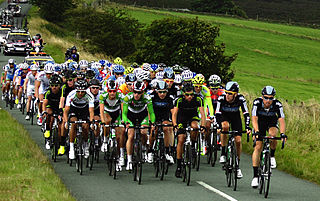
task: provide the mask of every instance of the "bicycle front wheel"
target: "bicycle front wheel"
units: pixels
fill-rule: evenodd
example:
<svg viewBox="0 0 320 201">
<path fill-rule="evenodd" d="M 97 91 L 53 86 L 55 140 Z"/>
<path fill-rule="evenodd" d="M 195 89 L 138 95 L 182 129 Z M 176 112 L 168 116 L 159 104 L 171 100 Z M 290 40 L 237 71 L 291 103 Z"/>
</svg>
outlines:
<svg viewBox="0 0 320 201">
<path fill-rule="evenodd" d="M 265 153 L 264 169 L 263 172 L 265 180 L 264 191 L 264 197 L 267 198 L 269 193 L 270 182 L 271 176 L 271 162 L 270 153 Z"/>
<path fill-rule="evenodd" d="M 238 179 L 237 174 L 239 166 L 238 165 L 238 158 L 235 146 L 234 145 L 233 154 L 233 166 L 232 171 L 233 177 L 232 175 L 233 179 L 232 182 L 233 188 L 233 190 L 236 191 L 237 187 L 237 181 Z"/>
<path fill-rule="evenodd" d="M 138 159 L 139 159 L 137 162 L 137 180 L 139 185 L 141 184 L 142 176 L 142 166 L 143 162 L 142 151 L 142 145 L 143 144 L 139 143 L 137 155 L 138 155 Z"/>
<path fill-rule="evenodd" d="M 58 128 L 54 128 L 52 132 L 52 140 L 53 138 L 52 146 L 53 144 L 52 149 L 52 157 L 55 163 L 56 161 L 59 147 L 58 132 Z"/>
<path fill-rule="evenodd" d="M 191 172 L 192 166 L 191 168 L 192 162 L 192 154 L 191 145 L 187 145 L 186 148 L 186 154 L 185 152 L 186 156 L 185 154 L 186 158 L 185 162 L 186 164 L 186 170 L 185 172 L 186 176 L 186 180 L 188 187 L 190 184 L 191 176 Z"/>
</svg>

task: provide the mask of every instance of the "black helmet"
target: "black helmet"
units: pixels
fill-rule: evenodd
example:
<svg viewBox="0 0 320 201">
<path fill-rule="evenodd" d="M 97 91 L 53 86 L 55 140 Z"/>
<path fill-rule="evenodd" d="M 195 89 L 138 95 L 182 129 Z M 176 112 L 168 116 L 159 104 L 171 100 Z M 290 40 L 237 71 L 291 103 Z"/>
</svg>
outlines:
<svg viewBox="0 0 320 201">
<path fill-rule="evenodd" d="M 159 63 L 158 66 L 160 70 L 162 70 L 167 67 L 166 64 L 162 63 Z"/>
<path fill-rule="evenodd" d="M 194 87 L 192 83 L 193 82 L 184 82 L 183 85 L 182 89 L 184 93 L 185 92 L 190 91 L 194 91 Z"/>
<path fill-rule="evenodd" d="M 136 75 L 133 73 L 131 73 L 127 75 L 125 79 L 126 82 L 135 82 L 137 79 Z"/>
<path fill-rule="evenodd" d="M 157 81 L 156 85 L 156 89 L 159 90 L 167 90 L 168 89 L 168 85 L 165 81 L 161 80 Z"/>
<path fill-rule="evenodd" d="M 41 38 L 41 34 L 37 33 L 39 34 L 36 34 L 36 35 L 38 38 L 39 40 Z"/>
<path fill-rule="evenodd" d="M 174 79 L 175 77 L 174 73 L 171 69 L 171 71 L 165 71 L 163 77 L 163 79 Z"/>
<path fill-rule="evenodd" d="M 84 79 L 86 74 L 84 73 L 86 72 L 79 71 L 76 73 L 76 77 L 80 79 Z"/>
<path fill-rule="evenodd" d="M 145 89 L 145 85 L 144 82 L 140 81 L 136 81 L 134 84 L 133 89 L 136 91 L 143 91 Z"/>
<path fill-rule="evenodd" d="M 226 91 L 237 92 L 238 94 L 239 90 L 239 86 L 237 82 L 231 81 L 227 83 L 225 89 Z"/>
<path fill-rule="evenodd" d="M 70 50 L 76 50 L 77 52 L 77 50 L 76 46 L 74 46 L 70 48 L 72 49 Z"/>
<path fill-rule="evenodd" d="M 89 79 L 93 79 L 95 76 L 95 72 L 93 70 L 89 69 L 90 70 L 87 70 L 86 74 L 86 78 Z"/>
<path fill-rule="evenodd" d="M 68 70 L 64 73 L 65 78 L 68 79 L 73 79 L 77 77 L 76 73 L 74 72 L 76 71 Z"/>
<path fill-rule="evenodd" d="M 50 79 L 49 82 L 50 85 L 60 85 L 62 83 L 61 79 L 59 75 L 54 74 Z"/>
<path fill-rule="evenodd" d="M 190 68 L 185 66 L 181 67 L 182 71 L 190 70 Z"/>
<path fill-rule="evenodd" d="M 265 86 L 262 90 L 262 95 L 270 95 L 275 96 L 276 94 L 276 93 L 275 89 L 271 86 Z"/>
<path fill-rule="evenodd" d="M 100 81 L 97 79 L 92 79 L 89 83 L 90 86 L 100 86 Z"/>
<path fill-rule="evenodd" d="M 182 67 L 177 64 L 173 66 L 173 71 L 176 73 L 182 73 L 183 71 Z"/>
<path fill-rule="evenodd" d="M 82 91 L 87 89 L 88 87 L 88 83 L 84 80 L 78 80 L 75 84 L 76 91 L 77 90 L 82 90 Z"/>
</svg>

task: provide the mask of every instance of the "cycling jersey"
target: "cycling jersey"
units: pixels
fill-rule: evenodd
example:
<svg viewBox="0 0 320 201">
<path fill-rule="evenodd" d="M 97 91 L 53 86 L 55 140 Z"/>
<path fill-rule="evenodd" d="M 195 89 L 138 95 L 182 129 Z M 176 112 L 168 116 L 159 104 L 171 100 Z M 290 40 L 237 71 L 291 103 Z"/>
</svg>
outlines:
<svg viewBox="0 0 320 201">
<path fill-rule="evenodd" d="M 135 122 L 137 118 L 139 122 L 139 123 L 148 124 L 147 117 L 148 119 L 148 113 L 149 111 L 150 119 L 151 123 L 155 123 L 155 115 L 153 109 L 152 100 L 150 96 L 146 94 L 142 94 L 139 100 L 135 100 L 133 92 L 130 92 L 124 97 L 123 110 L 122 118 L 125 123 L 129 122 L 133 126 L 132 122 Z"/>
<path fill-rule="evenodd" d="M 219 96 L 217 104 L 216 113 L 217 122 L 221 129 L 221 122 L 226 121 L 230 122 L 233 130 L 242 131 L 242 127 L 239 108 L 241 107 L 241 109 L 245 118 L 245 123 L 246 127 L 249 127 L 250 122 L 250 118 L 247 106 L 246 101 L 243 95 L 239 94 L 235 97 L 234 101 L 230 103 L 226 101 L 226 94 Z"/>
<path fill-rule="evenodd" d="M 47 77 L 45 72 L 43 71 L 41 71 L 41 72 L 37 74 L 36 80 L 40 82 L 39 93 L 40 94 L 45 94 L 46 90 L 47 91 L 49 87 L 49 79 Z"/>
<path fill-rule="evenodd" d="M 130 92 L 129 88 L 128 88 L 126 83 L 122 84 L 119 88 L 119 91 L 123 94 L 125 95 L 129 93 Z"/>
<path fill-rule="evenodd" d="M 218 89 L 217 93 L 215 94 L 212 93 L 212 91 L 210 91 L 212 103 L 214 111 L 216 110 L 218 100 L 219 96 L 223 95 L 224 93 L 224 89 Z"/>
<path fill-rule="evenodd" d="M 278 127 L 278 119 L 281 118 L 285 118 L 284 112 L 283 111 L 283 107 L 280 101 L 275 99 L 272 103 L 269 108 L 265 108 L 263 103 L 263 99 L 261 98 L 262 97 L 258 98 L 253 101 L 252 116 L 257 116 L 258 118 L 259 135 L 265 136 L 267 130 L 272 127 Z"/>
<path fill-rule="evenodd" d="M 172 87 L 168 89 L 168 96 L 169 96 L 173 99 L 177 98 L 178 94 L 178 89 L 176 87 L 172 86 Z"/>
<path fill-rule="evenodd" d="M 194 120 L 199 120 L 198 112 L 198 108 L 204 106 L 203 101 L 203 99 L 199 96 L 195 94 L 191 101 L 187 101 L 183 95 L 182 95 L 175 100 L 175 102 L 174 106 L 178 108 L 177 123 L 189 123 Z"/>
<path fill-rule="evenodd" d="M 20 80 L 20 81 L 19 85 L 22 86 L 23 86 L 25 80 L 29 72 L 29 71 L 25 73 L 23 70 L 19 70 L 18 73 L 18 75 L 16 76 L 21 77 Z"/>
<path fill-rule="evenodd" d="M 5 67 L 5 72 L 7 72 L 6 79 L 7 80 L 13 81 L 14 74 L 17 69 L 17 67 L 14 63 L 14 67 L 12 68 L 11 69 L 8 63 Z"/>
<path fill-rule="evenodd" d="M 113 123 L 117 120 L 120 124 L 121 118 L 121 105 L 123 101 L 123 97 L 122 94 L 117 92 L 115 99 L 111 100 L 110 101 L 108 92 L 104 92 L 100 95 L 99 102 L 100 100 L 100 104 L 104 104 L 104 109 L 105 113 L 108 113 L 112 119 L 111 123 Z"/>
<path fill-rule="evenodd" d="M 60 111 L 59 110 L 59 105 L 60 99 L 62 92 L 62 91 L 63 90 L 59 89 L 58 93 L 53 93 L 50 87 L 45 94 L 45 95 L 44 99 L 48 100 L 48 104 L 47 104 L 46 108 L 50 108 L 54 110 L 56 112 Z"/>
<path fill-rule="evenodd" d="M 200 92 L 198 95 L 203 99 L 204 108 L 205 112 L 206 115 L 207 113 L 207 116 L 212 118 L 214 115 L 213 107 L 212 104 L 210 90 L 205 86 L 203 84 Z"/>
<path fill-rule="evenodd" d="M 117 79 L 115 75 L 113 75 L 108 78 L 106 79 L 108 80 L 112 80 L 116 81 Z M 125 78 L 125 75 L 122 75 L 123 78 Z"/>
<path fill-rule="evenodd" d="M 86 91 L 92 95 L 93 98 L 94 96 L 94 114 L 95 116 L 99 116 L 100 114 L 100 108 L 99 104 L 100 100 L 99 101 L 100 96 L 100 92 L 99 90 L 97 95 L 92 94 L 90 90 L 90 89 L 89 87 Z"/>
<path fill-rule="evenodd" d="M 33 75 L 32 72 L 28 72 L 27 77 L 26 75 L 26 79 L 28 79 L 27 88 L 27 96 L 32 96 L 34 93 L 35 88 L 35 84 L 36 76 Z"/>
<path fill-rule="evenodd" d="M 76 90 L 72 90 L 67 97 L 66 106 L 70 106 L 70 109 L 69 114 L 76 116 L 78 119 L 87 120 L 89 119 L 89 108 L 94 108 L 94 97 L 90 94 L 92 93 L 87 93 L 81 98 L 78 97 L 77 94 Z"/>
<path fill-rule="evenodd" d="M 156 92 L 153 92 L 151 95 L 152 99 L 153 107 L 156 119 L 156 121 L 161 121 L 170 120 L 171 118 L 171 109 L 173 109 L 173 98 L 171 98 L 168 94 L 164 99 L 160 99 L 160 98 Z"/>
</svg>

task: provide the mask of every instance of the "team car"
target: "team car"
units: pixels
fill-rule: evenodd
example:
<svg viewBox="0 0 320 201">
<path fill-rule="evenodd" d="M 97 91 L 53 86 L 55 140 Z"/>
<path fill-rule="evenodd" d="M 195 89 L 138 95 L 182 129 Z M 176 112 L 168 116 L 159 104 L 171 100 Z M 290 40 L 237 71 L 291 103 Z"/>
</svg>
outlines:
<svg viewBox="0 0 320 201">
<path fill-rule="evenodd" d="M 41 66 L 48 61 L 52 61 L 54 64 L 54 60 L 51 56 L 44 52 L 29 52 L 29 55 L 25 57 L 24 62 L 30 64 L 28 65 L 35 64 L 39 64 L 37 65 Z"/>
<path fill-rule="evenodd" d="M 30 33 L 24 30 L 10 30 L 5 38 L 4 49 L 3 51 L 4 55 L 12 54 L 16 53 L 17 54 L 27 54 L 31 49 L 31 38 Z"/>
<path fill-rule="evenodd" d="M 16 3 L 9 3 L 7 9 L 8 10 L 12 11 L 14 17 L 15 16 L 21 16 L 21 6 L 20 6 Z"/>
</svg>

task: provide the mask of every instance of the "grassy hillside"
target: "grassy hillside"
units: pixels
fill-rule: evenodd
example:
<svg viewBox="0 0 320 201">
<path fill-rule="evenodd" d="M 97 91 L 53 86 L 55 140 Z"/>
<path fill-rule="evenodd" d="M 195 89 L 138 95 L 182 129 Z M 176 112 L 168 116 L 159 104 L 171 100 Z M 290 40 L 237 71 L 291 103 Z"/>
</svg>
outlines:
<svg viewBox="0 0 320 201">
<path fill-rule="evenodd" d="M 149 10 L 127 7 L 130 14 L 141 22 L 149 25 L 153 20 L 168 17 L 199 17 L 199 19 L 211 22 L 220 26 L 221 30 L 219 40 L 226 43 L 227 54 L 240 53 L 237 59 L 232 65 L 236 72 L 235 80 L 239 82 L 241 89 L 252 93 L 256 93 L 260 91 L 264 85 L 273 85 L 277 90 L 278 96 L 291 102 L 292 100 L 303 101 L 314 98 L 318 100 L 319 96 L 320 72 L 320 67 L 318 64 L 320 60 L 320 30 L 317 30 L 308 28 L 265 23 L 261 22 L 213 16 L 191 14 L 154 10 Z"/>
</svg>

